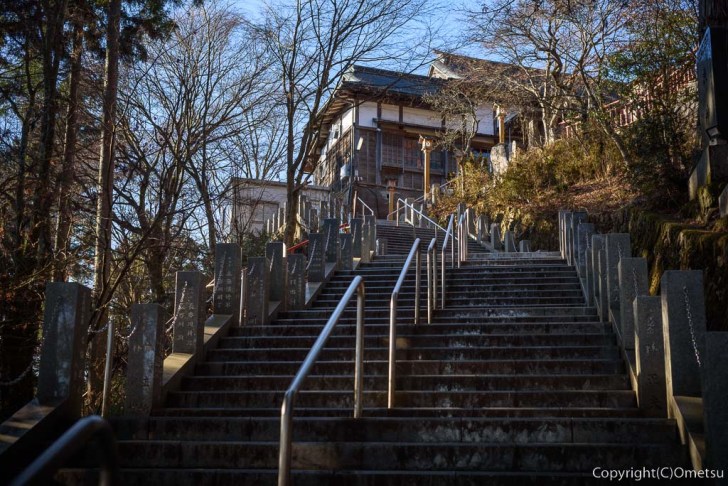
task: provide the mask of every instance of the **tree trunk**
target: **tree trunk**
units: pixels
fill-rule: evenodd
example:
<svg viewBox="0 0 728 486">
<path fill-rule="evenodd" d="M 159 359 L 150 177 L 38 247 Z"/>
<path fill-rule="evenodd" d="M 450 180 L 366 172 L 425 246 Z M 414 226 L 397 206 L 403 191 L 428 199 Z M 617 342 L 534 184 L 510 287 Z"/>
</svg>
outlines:
<svg viewBox="0 0 728 486">
<path fill-rule="evenodd" d="M 110 299 L 109 290 L 111 267 L 112 205 L 113 196 L 114 152 L 114 127 L 118 80 L 119 46 L 119 31 L 121 11 L 121 0 L 110 0 L 108 13 L 107 40 L 103 105 L 102 138 L 98 171 L 95 260 L 94 261 L 94 300 L 96 307 L 91 328 L 98 329 L 105 325 L 107 319 L 106 304 Z M 104 347 L 106 333 L 99 333 L 91 338 L 88 391 L 89 404 L 92 410 L 97 410 L 100 403 L 100 394 L 103 385 Z M 108 332 L 112 333 L 111 327 Z"/>
<path fill-rule="evenodd" d="M 75 170 L 75 155 L 78 125 L 78 109 L 79 89 L 81 73 L 81 57 L 83 49 L 83 26 L 79 23 L 74 23 L 73 40 L 73 45 L 70 62 L 69 98 L 65 132 L 64 155 L 58 195 L 58 215 L 55 238 L 54 281 L 64 281 L 66 277 L 66 272 L 69 244 L 69 237 L 72 219 L 70 202 L 71 198 L 71 187 Z"/>
<path fill-rule="evenodd" d="M 45 9 L 46 21 L 42 52 L 44 98 L 41 114 L 41 134 L 38 173 L 38 186 L 35 191 L 33 210 L 32 239 L 37 245 L 37 269 L 44 271 L 49 262 L 52 252 L 50 230 L 51 212 L 53 197 L 51 186 L 51 171 L 53 160 L 53 152 L 55 141 L 55 132 L 58 107 L 57 92 L 57 85 L 60 60 L 63 54 L 64 45 L 63 38 L 63 27 L 65 20 L 66 0 L 60 0 L 56 2 L 48 2 Z"/>
</svg>

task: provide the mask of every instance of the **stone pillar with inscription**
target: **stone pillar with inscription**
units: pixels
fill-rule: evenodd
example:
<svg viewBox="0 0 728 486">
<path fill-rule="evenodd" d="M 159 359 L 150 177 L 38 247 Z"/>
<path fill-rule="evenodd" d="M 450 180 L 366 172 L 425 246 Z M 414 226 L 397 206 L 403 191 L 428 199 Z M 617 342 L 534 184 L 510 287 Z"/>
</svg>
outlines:
<svg viewBox="0 0 728 486">
<path fill-rule="evenodd" d="M 363 222 L 362 218 L 352 218 L 350 221 L 350 232 L 352 236 L 352 256 L 355 258 L 360 258 L 362 255 Z"/>
<path fill-rule="evenodd" d="M 338 218 L 328 218 L 323 221 L 323 233 L 325 237 L 325 247 L 326 263 L 337 263 L 340 259 L 339 223 Z"/>
<path fill-rule="evenodd" d="M 705 346 L 706 322 L 702 271 L 688 271 L 668 270 L 663 273 L 661 280 L 661 297 L 667 379 L 667 396 L 701 396 L 701 370 Z"/>
<path fill-rule="evenodd" d="M 244 270 L 246 273 L 245 320 L 247 325 L 264 325 L 268 324 L 269 308 L 269 262 L 267 258 L 263 257 L 250 257 L 248 260 L 248 267 Z"/>
<path fill-rule="evenodd" d="M 591 246 L 588 256 L 587 254 L 589 271 L 587 273 L 587 304 L 593 306 L 599 303 L 597 299 L 599 288 L 599 262 L 598 257 L 599 251 L 603 249 L 604 242 L 602 234 L 594 234 L 591 238 Z"/>
<path fill-rule="evenodd" d="M 43 324 L 43 338 L 41 349 L 37 390 L 37 397 L 40 405 L 57 405 L 60 401 L 68 400 L 71 413 L 75 416 L 80 415 L 83 401 L 87 329 L 91 314 L 91 290 L 77 283 L 52 282 L 46 285 L 46 300 Z"/>
<path fill-rule="evenodd" d="M 505 252 L 512 253 L 517 252 L 515 242 L 514 235 L 512 230 L 506 230 L 504 237 L 504 242 Z"/>
<path fill-rule="evenodd" d="M 213 301 L 213 310 L 215 314 L 224 314 L 233 316 L 233 325 L 239 325 L 240 292 L 241 254 L 241 247 L 236 243 L 220 243 L 216 244 Z"/>
<path fill-rule="evenodd" d="M 503 250 L 503 245 L 501 241 L 500 230 L 500 226 L 496 223 L 492 223 L 491 226 L 490 237 L 491 235 L 491 245 L 493 250 L 498 251 Z"/>
<path fill-rule="evenodd" d="M 361 263 L 369 263 L 371 260 L 371 251 L 372 247 L 370 242 L 371 240 L 371 234 L 373 230 L 371 223 L 367 221 L 366 216 L 362 227 L 361 250 Z"/>
<path fill-rule="evenodd" d="M 638 405 L 646 416 L 667 418 L 667 401 L 664 348 L 662 325 L 661 298 L 642 295 L 637 295 L 632 304 L 635 327 L 635 365 L 638 384 L 637 391 Z"/>
<path fill-rule="evenodd" d="M 206 314 L 203 293 L 203 277 L 201 273 L 196 271 L 177 271 L 176 276 L 175 310 L 172 352 L 177 353 L 194 354 L 202 350 L 204 335 L 204 325 Z"/>
<path fill-rule="evenodd" d="M 376 232 L 376 219 L 374 215 L 366 215 L 364 219 L 366 225 L 369 225 L 369 249 L 374 250 L 376 246 L 377 233 Z"/>
<path fill-rule="evenodd" d="M 633 349 L 635 345 L 635 326 L 633 304 L 634 299 L 638 296 L 643 295 L 649 295 L 648 286 L 647 263 L 644 258 L 623 257 L 618 264 L 619 294 L 620 316 L 622 345 L 627 349 Z"/>
<path fill-rule="evenodd" d="M 132 334 L 129 339 L 128 361 L 126 375 L 125 413 L 129 415 L 148 416 L 153 409 L 161 404 L 164 351 L 164 332 L 165 312 L 163 307 L 158 304 L 133 304 L 131 310 Z"/>
<path fill-rule="evenodd" d="M 478 241 L 483 243 L 486 242 L 488 235 L 489 220 L 487 215 L 480 215 L 477 220 L 478 224 L 477 225 Z"/>
<path fill-rule="evenodd" d="M 286 286 L 287 282 L 286 249 L 285 243 L 278 241 L 266 243 L 266 257 L 269 262 L 269 300 L 280 302 L 282 311 L 286 309 Z"/>
<path fill-rule="evenodd" d="M 287 279 L 288 283 L 287 290 L 287 310 L 297 310 L 305 308 L 306 290 L 306 259 L 304 255 L 300 254 L 292 254 L 287 257 Z"/>
<path fill-rule="evenodd" d="M 578 273 L 580 278 L 585 279 L 586 277 L 587 255 L 587 248 L 590 246 L 591 238 L 595 231 L 594 224 L 582 222 L 577 226 L 576 253 L 576 264 Z"/>
<path fill-rule="evenodd" d="M 604 322 L 609 322 L 609 300 L 607 288 L 607 274 L 606 255 L 604 245 L 604 240 L 600 240 L 597 244 L 596 257 L 595 261 L 596 267 L 595 292 L 595 297 L 597 304 L 601 321 Z"/>
<path fill-rule="evenodd" d="M 580 224 L 587 222 L 588 215 L 586 211 L 581 210 L 579 211 L 574 211 L 572 214 L 570 235 L 571 239 L 572 257 L 571 264 L 578 267 L 578 228 Z"/>
<path fill-rule="evenodd" d="M 568 211 L 566 210 L 558 210 L 558 225 L 559 247 L 560 252 L 562 258 L 566 258 L 565 251 L 565 216 Z"/>
<path fill-rule="evenodd" d="M 621 315 L 620 317 L 618 263 L 621 258 L 631 257 L 631 252 L 630 235 L 627 233 L 611 233 L 606 235 L 605 241 L 606 269 L 608 305 L 619 329 L 621 329 Z"/>
<path fill-rule="evenodd" d="M 324 251 L 325 243 L 325 235 L 321 233 L 311 233 L 309 236 L 307 274 L 307 280 L 310 282 L 322 282 L 325 277 L 325 255 Z"/>
<path fill-rule="evenodd" d="M 341 250 L 340 255 L 340 269 L 345 270 L 353 270 L 353 238 L 352 234 L 339 234 L 340 242 L 340 246 Z"/>
<path fill-rule="evenodd" d="M 572 241 L 571 234 L 573 213 L 569 211 L 564 214 L 564 238 L 565 258 L 570 266 L 572 263 L 572 249 L 571 245 Z"/>
</svg>

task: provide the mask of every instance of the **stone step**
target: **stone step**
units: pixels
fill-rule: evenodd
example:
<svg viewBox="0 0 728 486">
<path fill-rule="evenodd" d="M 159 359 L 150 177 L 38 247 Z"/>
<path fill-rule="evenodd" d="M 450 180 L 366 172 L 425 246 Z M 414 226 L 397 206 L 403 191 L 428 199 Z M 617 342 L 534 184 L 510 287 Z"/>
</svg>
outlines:
<svg viewBox="0 0 728 486">
<path fill-rule="evenodd" d="M 431 348 L 439 347 L 446 348 L 530 346 L 584 346 L 615 345 L 615 335 L 602 333 L 582 334 L 520 334 L 452 335 L 432 334 L 429 329 L 423 329 L 419 325 L 418 333 L 398 334 L 398 348 L 426 347 Z M 282 348 L 312 347 L 318 336 L 288 336 L 232 337 L 222 338 L 218 347 L 224 349 Z M 388 345 L 389 340 L 388 329 L 379 327 L 379 331 L 386 331 L 379 334 L 365 331 L 365 350 Z M 353 348 L 355 341 L 355 334 L 348 335 L 332 335 L 327 342 L 327 347 L 338 348 Z"/>
<path fill-rule="evenodd" d="M 617 346 L 601 346 L 543 346 L 447 348 L 422 346 L 410 349 L 397 348 L 397 358 L 405 360 L 431 359 L 450 360 L 465 360 L 480 359 L 484 360 L 501 359 L 573 359 L 596 358 L 612 358 L 620 355 Z M 229 349 L 219 348 L 207 352 L 207 361 L 227 361 L 264 360 L 281 361 L 288 360 L 302 362 L 311 348 L 305 347 L 280 349 L 276 348 L 258 349 Z M 349 360 L 354 352 L 353 347 L 345 348 L 334 348 L 328 347 L 323 349 L 320 355 L 320 360 Z M 370 347 L 365 350 L 365 359 L 385 360 L 389 352 L 387 347 Z"/>
<path fill-rule="evenodd" d="M 578 473 L 556 472 L 533 473 L 472 471 L 408 471 L 404 470 L 392 471 L 362 470 L 328 471 L 308 471 L 292 469 L 292 480 L 296 486 L 336 486 L 354 484 L 358 486 L 556 486 L 604 486 L 604 479 L 595 479 L 591 472 Z M 236 486 L 245 485 L 276 486 L 278 478 L 277 470 L 269 469 L 168 468 L 136 468 L 132 469 L 121 469 L 122 484 L 132 486 L 155 484 L 174 484 L 180 486 Z M 100 483 L 97 471 L 92 469 L 66 469 L 60 477 L 62 482 L 69 484 L 95 485 Z"/>
<path fill-rule="evenodd" d="M 473 443 L 525 443 L 538 444 L 561 443 L 630 443 L 636 440 L 641 444 L 658 443 L 675 439 L 675 421 L 666 419 L 564 418 L 505 418 L 501 417 L 481 418 L 376 418 L 365 417 L 360 419 L 332 417 L 313 418 L 309 417 L 294 417 L 293 430 L 293 441 L 361 441 L 388 442 L 401 441 L 426 443 L 439 441 Z M 118 440 L 185 440 L 208 441 L 275 441 L 279 439 L 281 420 L 277 417 L 211 418 L 193 417 L 153 417 L 141 419 L 129 418 L 112 420 Z"/>
<path fill-rule="evenodd" d="M 624 408 L 636 406 L 634 392 L 630 390 L 548 390 L 542 391 L 494 390 L 483 393 L 479 391 L 439 391 L 433 390 L 421 391 L 397 390 L 396 399 L 399 406 L 436 408 L 539 407 L 578 407 Z M 172 407 L 202 408 L 213 407 L 253 408 L 260 407 L 280 407 L 283 397 L 283 391 L 178 391 L 169 393 L 167 397 L 167 406 Z M 325 390 L 327 391 L 304 390 L 297 393 L 296 404 L 302 407 L 327 407 L 340 408 L 353 407 L 353 391 Z M 364 390 L 362 401 L 365 407 L 385 407 L 387 402 L 387 393 L 383 390 Z"/>
<path fill-rule="evenodd" d="M 370 417 L 430 418 L 437 417 L 475 417 L 479 418 L 492 417 L 558 417 L 581 418 L 610 417 L 615 418 L 641 418 L 640 410 L 636 406 L 607 408 L 603 407 L 549 407 L 545 406 L 531 407 L 448 408 L 438 407 L 413 407 L 399 406 L 393 409 L 382 407 L 367 407 L 363 409 L 363 416 Z M 166 407 L 152 412 L 152 416 L 181 417 L 280 417 L 280 403 L 274 406 L 241 408 L 237 407 L 200 407 L 196 408 Z M 332 407 L 307 407 L 297 404 L 295 414 L 299 417 L 352 417 L 353 407 L 338 408 Z"/>
<path fill-rule="evenodd" d="M 470 360 L 452 361 L 430 360 L 397 360 L 396 369 L 399 377 L 420 374 L 439 374 L 444 376 L 466 374 L 530 375 L 547 373 L 555 376 L 583 374 L 612 374 L 625 372 L 624 362 L 619 358 L 609 359 L 550 359 L 534 360 L 530 359 L 514 360 Z M 201 363 L 196 366 L 196 375 L 217 375 L 234 376 L 259 374 L 285 374 L 291 376 L 297 372 L 301 363 L 297 361 L 282 361 L 242 361 L 208 362 Z M 332 361 L 318 361 L 312 369 L 311 374 L 332 375 L 353 370 L 354 363 L 352 356 L 350 360 Z M 388 364 L 387 360 L 374 360 L 366 359 L 365 370 L 367 374 L 387 375 Z"/>
<path fill-rule="evenodd" d="M 369 442 L 337 441 L 333 442 L 294 442 L 292 450 L 292 467 L 315 470 L 340 470 L 373 469 L 380 471 L 412 470 L 425 471 L 434 470 L 463 471 L 570 471 L 589 472 L 598 467 L 613 469 L 628 469 L 635 465 L 650 468 L 673 464 L 680 459 L 680 451 L 672 445 L 656 444 L 635 445 L 625 444 L 579 444 L 567 443 L 545 444 L 520 444 L 516 443 L 482 444 L 455 442 L 442 442 L 435 444 L 412 442 Z M 231 441 L 151 441 L 121 441 L 118 445 L 122 467 L 235 468 L 276 468 L 278 463 L 278 441 L 235 442 Z"/>
<path fill-rule="evenodd" d="M 529 391 L 541 391 L 558 390 L 562 391 L 585 390 L 629 390 L 631 386 L 627 377 L 619 374 L 601 375 L 482 375 L 412 375 L 397 377 L 397 388 L 401 390 L 416 391 L 478 391 L 482 392 L 510 390 Z M 229 376 L 204 376 L 186 377 L 183 381 L 181 391 L 281 391 L 287 389 L 293 378 L 293 373 L 285 375 Z M 324 391 L 328 390 L 349 391 L 354 389 L 353 364 L 345 375 L 324 375 L 312 374 L 306 380 L 306 389 L 313 391 Z M 372 375 L 365 365 L 364 390 L 387 390 L 387 374 Z"/>
<path fill-rule="evenodd" d="M 612 328 L 608 324 L 594 321 L 590 322 L 584 320 L 584 322 L 546 322 L 480 323 L 437 323 L 427 324 L 426 332 L 443 336 L 458 336 L 502 334 L 579 334 L 612 333 Z M 287 320 L 270 326 L 251 326 L 231 329 L 229 337 L 301 336 L 312 337 L 318 336 L 322 330 L 324 323 L 317 320 L 297 321 Z M 388 319 L 367 319 L 365 330 L 366 335 L 389 335 L 389 324 Z M 340 321 L 334 331 L 334 336 L 354 336 L 356 328 L 353 322 Z M 398 326 L 398 336 L 416 335 L 421 331 L 414 326 Z"/>
</svg>

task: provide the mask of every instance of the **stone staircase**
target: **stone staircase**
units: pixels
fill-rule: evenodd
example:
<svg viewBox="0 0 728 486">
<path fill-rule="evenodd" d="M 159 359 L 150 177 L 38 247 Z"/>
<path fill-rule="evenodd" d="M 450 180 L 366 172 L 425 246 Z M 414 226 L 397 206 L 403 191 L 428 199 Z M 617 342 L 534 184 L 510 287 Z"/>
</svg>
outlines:
<svg viewBox="0 0 728 486">
<path fill-rule="evenodd" d="M 433 324 L 413 325 L 414 271 L 407 279 L 400 297 L 397 352 L 397 408 L 386 409 L 389 298 L 412 239 L 428 230 L 379 225 L 378 237 L 388 237 L 389 255 L 352 271 L 338 271 L 309 309 L 283 313 L 270 326 L 234 328 L 183 383 L 180 390 L 168 395 L 164 406 L 147 419 L 117 418 L 113 422 L 118 437 L 124 484 L 264 485 L 276 483 L 282 395 L 354 275 L 363 275 L 366 285 L 364 419 L 352 419 L 355 311 L 353 302 L 297 398 L 294 416 L 293 480 L 296 485 L 413 485 L 588 484 L 605 482 L 592 477 L 593 468 L 616 469 L 688 465 L 677 438 L 674 420 L 642 418 L 613 332 L 585 302 L 575 270 L 556 256 L 513 255 L 496 258 L 480 255 L 458 269 L 447 269 L 447 309 L 436 311 Z M 62 472 L 63 479 L 80 484 L 92 480 L 95 474 L 79 469 Z"/>
</svg>

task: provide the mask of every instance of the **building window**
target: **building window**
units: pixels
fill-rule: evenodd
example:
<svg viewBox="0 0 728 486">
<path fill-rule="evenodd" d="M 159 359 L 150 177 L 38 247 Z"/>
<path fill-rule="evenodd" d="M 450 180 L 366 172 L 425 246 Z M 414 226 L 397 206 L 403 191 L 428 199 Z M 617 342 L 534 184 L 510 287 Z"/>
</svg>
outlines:
<svg viewBox="0 0 728 486">
<path fill-rule="evenodd" d="M 382 133 L 382 164 L 384 165 L 400 167 L 402 163 L 402 138 L 399 134 L 387 133 Z"/>
<path fill-rule="evenodd" d="M 403 155 L 403 166 L 409 168 L 415 168 L 422 169 L 422 160 L 421 156 L 422 154 L 419 143 L 417 139 L 405 138 L 403 141 L 403 146 L 404 150 Z"/>
</svg>

